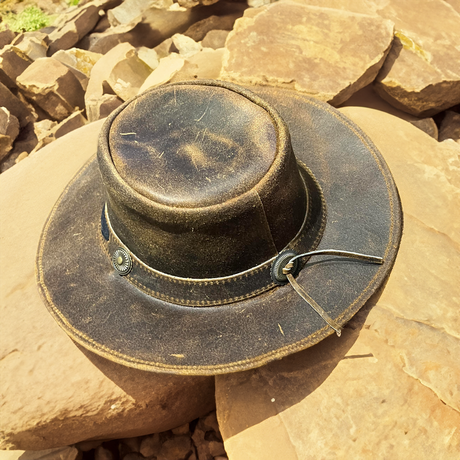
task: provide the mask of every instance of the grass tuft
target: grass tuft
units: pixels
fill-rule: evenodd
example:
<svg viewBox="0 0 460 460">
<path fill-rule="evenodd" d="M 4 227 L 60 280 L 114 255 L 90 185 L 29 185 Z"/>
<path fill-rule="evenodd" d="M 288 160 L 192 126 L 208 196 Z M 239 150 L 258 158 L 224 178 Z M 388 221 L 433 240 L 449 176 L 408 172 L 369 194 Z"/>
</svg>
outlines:
<svg viewBox="0 0 460 460">
<path fill-rule="evenodd" d="M 11 13 L 6 13 L 3 18 L 2 25 L 7 25 L 13 32 L 25 32 L 38 30 L 51 24 L 51 17 L 45 13 L 39 8 L 35 6 L 29 6 L 22 11 L 23 12 L 17 14 Z"/>
</svg>

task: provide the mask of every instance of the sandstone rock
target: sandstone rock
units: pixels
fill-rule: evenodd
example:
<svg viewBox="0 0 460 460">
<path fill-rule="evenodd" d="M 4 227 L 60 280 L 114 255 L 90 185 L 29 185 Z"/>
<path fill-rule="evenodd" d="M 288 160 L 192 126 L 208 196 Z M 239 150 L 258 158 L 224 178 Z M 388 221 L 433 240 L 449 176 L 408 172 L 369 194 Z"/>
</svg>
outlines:
<svg viewBox="0 0 460 460">
<path fill-rule="evenodd" d="M 95 101 L 93 101 L 89 107 L 91 111 L 89 116 L 92 117 L 88 120 L 95 121 L 107 117 L 111 112 L 123 104 L 123 100 L 118 97 L 118 96 L 110 94 L 105 94 Z"/>
<path fill-rule="evenodd" d="M 94 65 L 102 56 L 101 54 L 75 48 L 73 48 L 66 50 L 60 50 L 53 54 L 53 58 L 64 64 L 69 68 L 79 81 L 84 91 L 86 91 L 91 71 Z"/>
<path fill-rule="evenodd" d="M 270 5 L 258 14 L 256 10 L 248 10 L 244 17 L 236 21 L 234 29 L 228 36 L 221 75 L 222 79 L 247 84 L 267 84 L 292 88 L 336 105 L 341 104 L 354 93 L 374 80 L 384 61 L 393 38 L 393 26 L 391 22 L 380 18 L 331 9 L 286 2 Z"/>
<path fill-rule="evenodd" d="M 169 460 L 173 459 L 178 460 L 188 460 L 193 451 L 192 443 L 190 437 L 185 435 L 180 436 L 176 436 L 172 438 L 166 440 L 162 445 L 159 453 L 156 460 Z"/>
<path fill-rule="evenodd" d="M 214 50 L 208 49 L 187 58 L 183 66 L 170 80 L 170 82 L 198 79 L 218 79 L 220 74 L 224 52 L 223 49 Z"/>
<path fill-rule="evenodd" d="M 407 121 L 437 140 L 438 138 L 438 128 L 433 118 L 420 118 L 397 109 L 381 98 L 375 91 L 373 85 L 369 85 L 357 92 L 343 104 L 342 103 L 341 107 L 353 106 L 373 108 L 396 116 Z"/>
<path fill-rule="evenodd" d="M 168 38 L 155 47 L 154 49 L 157 54 L 159 60 L 160 59 L 169 56 L 171 53 L 177 51 L 177 50 L 172 49 L 175 48 L 172 41 L 172 38 Z"/>
<path fill-rule="evenodd" d="M 172 434 L 175 435 L 183 435 L 190 434 L 190 427 L 189 423 L 186 423 L 182 425 L 171 430 Z"/>
<path fill-rule="evenodd" d="M 139 58 L 140 59 L 145 63 L 153 70 L 157 68 L 159 64 L 159 58 L 157 53 L 154 49 L 150 49 L 146 47 L 140 47 L 136 50 Z"/>
<path fill-rule="evenodd" d="M 443 141 L 447 139 L 452 139 L 460 144 L 460 114 L 456 112 L 451 111 L 447 111 L 441 123 L 439 135 L 439 141 Z"/>
<path fill-rule="evenodd" d="M 0 81 L 0 99 L 2 106 L 6 107 L 19 121 L 21 128 L 25 126 L 30 122 L 34 120 L 33 116 L 24 103 L 20 100 L 4 85 Z"/>
<path fill-rule="evenodd" d="M 452 6 L 453 9 L 456 10 L 460 15 L 460 0 L 443 0 L 445 1 Z"/>
<path fill-rule="evenodd" d="M 0 161 L 2 161 L 8 154 L 12 148 L 13 143 L 17 137 L 19 133 L 19 122 L 17 118 L 13 115 L 12 115 L 8 109 L 4 107 L 0 107 Z"/>
<path fill-rule="evenodd" d="M 419 117 L 427 117 L 460 103 L 460 49 L 450 44 L 458 43 L 460 26 L 460 15 L 448 3 L 429 0 L 421 4 L 415 1 L 402 3 L 397 0 L 391 0 L 382 4 L 382 8 L 376 10 L 379 15 L 394 21 L 396 30 L 394 43 L 385 63 L 376 81 L 376 88 L 381 96 L 396 107 Z"/>
<path fill-rule="evenodd" d="M 30 121 L 26 126 L 21 128 L 20 132 L 14 143 L 13 148 L 8 155 L 0 164 L 0 173 L 4 172 L 16 164 L 19 158 L 20 157 L 25 158 L 24 153 L 29 154 L 37 144 L 38 140 L 35 134 L 34 129 L 34 123 Z"/>
<path fill-rule="evenodd" d="M 38 31 L 33 32 L 26 32 L 21 34 L 17 36 L 13 42 L 13 45 L 19 49 L 31 59 L 35 60 L 39 58 L 46 57 L 47 52 L 48 48 L 48 35 Z"/>
<path fill-rule="evenodd" d="M 182 7 L 187 8 L 192 8 L 197 6 L 200 5 L 206 6 L 211 5 L 215 3 L 220 0 L 178 0 L 178 4 Z"/>
<path fill-rule="evenodd" d="M 120 58 L 113 67 L 106 81 L 114 91 L 116 95 L 125 101 L 135 96 L 146 79 L 151 74 L 152 70 L 146 63 L 139 58 L 135 49 L 131 47 Z"/>
<path fill-rule="evenodd" d="M 201 43 L 203 47 L 208 48 L 216 49 L 225 47 L 226 40 L 229 34 L 229 31 L 221 30 L 211 30 L 205 36 Z"/>
<path fill-rule="evenodd" d="M 126 0 L 118 6 L 108 11 L 107 15 L 109 23 L 113 27 L 123 24 L 127 24 L 133 21 L 143 14 L 147 10 L 151 8 L 168 8 L 173 4 L 173 0 L 152 0 L 148 1 L 142 0 Z"/>
<path fill-rule="evenodd" d="M 6 45 L 0 52 L 0 82 L 9 88 L 17 88 L 16 81 L 17 77 L 33 62 L 30 58 L 17 47 L 12 45 Z"/>
<path fill-rule="evenodd" d="M 103 32 L 96 32 L 89 35 L 80 42 L 80 47 L 96 53 L 104 55 L 120 43 L 129 43 L 135 46 L 143 46 L 142 40 L 138 38 L 136 29 L 137 23 L 130 23 L 107 29 Z"/>
<path fill-rule="evenodd" d="M 154 88 L 170 81 L 177 72 L 184 66 L 185 60 L 176 53 L 172 53 L 172 54 L 164 58 L 160 59 L 159 65 L 149 76 L 142 85 L 139 90 L 139 94 L 150 88 Z"/>
<path fill-rule="evenodd" d="M 38 140 L 37 144 L 30 153 L 31 155 L 45 146 L 68 133 L 85 125 L 87 121 L 82 114 L 82 111 L 76 111 L 67 118 L 59 123 L 49 120 L 43 120 L 34 124 L 34 130 Z"/>
<path fill-rule="evenodd" d="M 126 100 L 136 95 L 139 89 L 147 77 L 151 72 L 151 68 L 137 56 L 137 53 L 134 47 L 127 43 L 121 43 L 114 48 L 105 55 L 94 65 L 85 95 L 85 101 L 88 119 L 90 122 L 100 118 L 101 108 L 102 102 L 110 101 L 110 106 L 116 105 L 117 100 L 112 97 L 101 101 L 101 97 L 105 94 L 110 93 L 114 93 L 122 100 Z"/>
<path fill-rule="evenodd" d="M 15 160 L 15 164 L 19 163 L 21 161 L 29 156 L 29 154 L 25 151 L 21 153 L 20 153 Z"/>
<path fill-rule="evenodd" d="M 146 458 L 152 457 L 153 456 L 157 456 L 161 448 L 161 443 L 160 434 L 156 433 L 146 437 L 141 441 L 140 449 L 140 453 Z"/>
<path fill-rule="evenodd" d="M 394 268 L 382 293 L 373 297 L 343 331 L 342 337 L 331 336 L 313 347 L 255 370 L 216 377 L 217 413 L 226 449 L 231 459 L 303 459 L 320 458 L 399 459 L 442 458 L 446 460 L 457 459 L 460 446 L 459 424 L 460 338 L 458 283 L 460 224 L 454 216 L 460 205 L 459 147 L 438 143 L 407 123 L 385 113 L 365 108 L 349 107 L 340 110 L 362 127 L 389 163 L 400 193 L 404 212 L 404 234 Z"/>
<path fill-rule="evenodd" d="M 48 314 L 39 295 L 35 282 L 34 268 L 37 247 L 42 228 L 54 204 L 66 185 L 88 159 L 95 153 L 102 121 L 90 124 L 59 139 L 0 176 L 0 206 L 2 217 L 0 231 L 3 248 L 0 258 L 2 264 L 8 264 L 8 270 L 2 271 L 0 295 L 1 316 L 0 329 L 0 375 L 0 391 L 2 398 L 0 405 L 0 449 L 43 449 L 71 444 L 88 439 L 107 439 L 131 437 L 164 431 L 180 425 L 212 410 L 214 403 L 214 379 L 210 377 L 192 377 L 150 373 L 118 365 L 77 346 Z"/>
<path fill-rule="evenodd" d="M 7 28 L 5 29 L 0 31 L 0 49 L 11 43 L 14 39 L 16 35 L 17 34 Z"/>
<path fill-rule="evenodd" d="M 74 447 L 68 446 L 70 447 L 61 447 L 54 449 L 50 449 L 38 451 L 20 451 L 18 450 L 14 451 L 0 452 L 0 460 L 70 460 L 76 460 L 79 454 L 78 450 Z"/>
<path fill-rule="evenodd" d="M 193 39 L 196 42 L 203 40 L 207 33 L 211 31 L 216 29 L 229 31 L 233 28 L 235 21 L 243 15 L 244 10 L 241 10 L 229 15 L 225 15 L 221 16 L 213 15 L 207 18 L 197 22 L 187 29 L 183 34 Z"/>
<path fill-rule="evenodd" d="M 94 456 L 94 460 L 113 460 L 113 455 L 111 451 L 107 449 L 102 446 L 98 446 L 95 450 Z"/>
<path fill-rule="evenodd" d="M 68 49 L 72 47 L 94 28 L 99 20 L 99 12 L 100 8 L 93 4 L 89 4 L 80 8 L 79 8 L 68 17 L 66 23 L 50 34 L 49 55 L 53 55 L 57 51 L 61 49 Z"/>
<path fill-rule="evenodd" d="M 349 12 L 370 15 L 375 15 L 379 4 L 379 2 L 375 0 L 293 0 L 298 3 L 305 5 L 336 9 Z M 259 0 L 252 0 L 257 2 Z M 286 0 L 291 2 L 292 0 Z M 279 0 L 282 1 L 287 1 L 285 0 Z"/>
<path fill-rule="evenodd" d="M 206 416 L 199 419 L 194 431 L 192 438 L 196 447 L 198 459 L 201 460 L 213 460 L 215 456 L 225 455 L 225 451 L 220 433 L 215 411 L 213 411 Z"/>
<path fill-rule="evenodd" d="M 66 118 L 76 110 L 84 108 L 84 99 L 83 90 L 79 82 L 67 66 L 52 58 L 42 58 L 35 61 L 18 77 L 17 84 L 29 100 L 32 100 L 48 114 L 53 119 L 60 121 Z"/>
<path fill-rule="evenodd" d="M 91 34 L 82 42 L 82 46 L 92 51 L 104 54 L 118 44 L 124 42 L 128 42 L 135 47 L 145 46 L 148 48 L 154 48 L 168 38 L 177 33 L 183 33 L 194 23 L 212 15 L 228 15 L 240 10 L 241 6 L 221 1 L 218 3 L 205 8 L 183 9 L 160 9 L 152 8 L 145 11 L 142 16 L 138 17 L 129 23 L 110 28 L 104 32 Z"/>
<path fill-rule="evenodd" d="M 202 46 L 189 37 L 181 34 L 176 34 L 171 37 L 173 44 L 181 56 L 185 58 L 190 57 L 202 50 Z"/>
</svg>

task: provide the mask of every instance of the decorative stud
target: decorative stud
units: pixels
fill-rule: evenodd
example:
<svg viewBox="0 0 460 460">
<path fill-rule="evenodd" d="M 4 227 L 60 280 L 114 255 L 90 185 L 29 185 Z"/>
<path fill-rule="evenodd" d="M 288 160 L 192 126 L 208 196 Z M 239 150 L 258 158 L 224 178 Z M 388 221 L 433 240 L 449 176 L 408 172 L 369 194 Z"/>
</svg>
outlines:
<svg viewBox="0 0 460 460">
<path fill-rule="evenodd" d="M 115 269 L 119 275 L 124 276 L 128 274 L 132 269 L 132 260 L 130 255 L 124 248 L 118 247 L 114 252 L 112 256 L 112 263 Z"/>
<path fill-rule="evenodd" d="M 298 255 L 295 251 L 291 250 L 287 250 L 280 253 L 275 259 L 272 264 L 270 273 L 273 281 L 277 284 L 282 285 L 287 283 L 288 281 L 286 274 L 283 273 L 283 270 L 292 258 Z M 290 272 L 293 276 L 297 275 L 299 267 L 299 261 L 295 260 L 292 265 Z"/>
</svg>

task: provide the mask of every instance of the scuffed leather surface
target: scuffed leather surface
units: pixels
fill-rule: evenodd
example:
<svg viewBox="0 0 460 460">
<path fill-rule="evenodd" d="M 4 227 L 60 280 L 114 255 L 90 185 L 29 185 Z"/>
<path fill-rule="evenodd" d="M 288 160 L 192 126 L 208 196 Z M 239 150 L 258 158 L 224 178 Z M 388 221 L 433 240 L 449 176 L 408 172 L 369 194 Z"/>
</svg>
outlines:
<svg viewBox="0 0 460 460">
<path fill-rule="evenodd" d="M 39 285 L 53 316 L 74 339 L 100 355 L 129 366 L 155 371 L 188 374 L 214 374 L 231 372 L 258 366 L 314 344 L 333 332 L 322 320 L 288 285 L 275 288 L 256 297 L 223 306 L 197 307 L 180 306 L 153 298 L 137 289 L 126 279 L 115 273 L 102 247 L 99 224 L 104 195 L 96 162 L 92 161 L 66 190 L 46 226 L 38 254 Z M 292 92 L 267 88 L 253 88 L 256 92 L 273 104 L 289 126 L 293 149 L 297 158 L 310 168 L 322 187 L 327 205 L 327 224 L 318 249 L 339 249 L 360 252 L 384 257 L 385 263 L 379 266 L 331 257 L 318 257 L 309 261 L 296 279 L 312 297 L 341 325 L 347 322 L 381 284 L 391 269 L 399 244 L 402 226 L 400 205 L 396 189 L 386 164 L 366 135 L 344 116 L 327 105 Z"/>
<path fill-rule="evenodd" d="M 207 88 L 198 82 L 181 82 L 144 93 L 126 104 L 108 118 L 99 140 L 98 159 L 108 194 L 108 213 L 115 232 L 129 249 L 146 264 L 162 272 L 181 277 L 208 278 L 227 276 L 252 268 L 275 256 L 295 237 L 303 222 L 306 210 L 306 195 L 284 122 L 263 100 L 239 87 L 221 82 L 209 82 Z M 163 129 L 170 129 L 165 134 L 157 136 Z M 196 206 L 192 206 L 195 194 Z M 141 126 L 145 116 L 145 126 Z"/>
</svg>

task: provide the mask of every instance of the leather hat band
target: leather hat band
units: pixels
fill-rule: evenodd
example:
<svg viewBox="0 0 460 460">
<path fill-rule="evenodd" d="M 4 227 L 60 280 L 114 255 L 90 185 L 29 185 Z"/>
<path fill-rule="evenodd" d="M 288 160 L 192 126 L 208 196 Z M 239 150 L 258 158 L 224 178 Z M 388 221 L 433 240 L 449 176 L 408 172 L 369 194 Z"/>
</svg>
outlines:
<svg viewBox="0 0 460 460">
<path fill-rule="evenodd" d="M 147 265 L 136 256 L 118 236 L 111 225 L 107 205 L 104 205 L 101 220 L 101 240 L 105 251 L 116 271 L 137 288 L 150 296 L 179 305 L 190 306 L 215 306 L 228 304 L 258 295 L 279 285 L 272 278 L 270 271 L 276 255 L 257 266 L 236 274 L 223 277 L 202 279 L 177 277 L 159 271 Z M 326 210 L 323 195 L 319 185 L 310 172 L 303 164 L 299 164 L 299 169 L 309 198 L 302 227 L 285 249 L 291 249 L 297 252 L 304 252 L 312 250 L 319 244 L 324 228 L 326 220 Z"/>
</svg>

